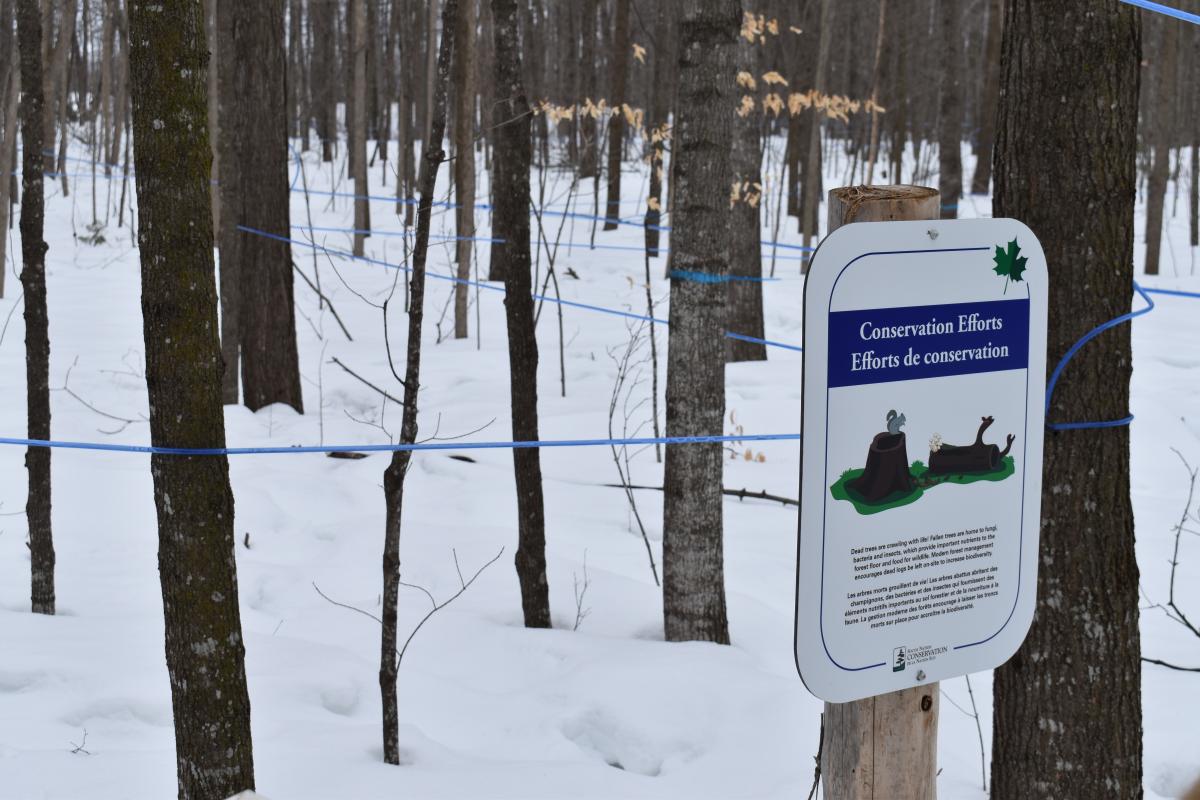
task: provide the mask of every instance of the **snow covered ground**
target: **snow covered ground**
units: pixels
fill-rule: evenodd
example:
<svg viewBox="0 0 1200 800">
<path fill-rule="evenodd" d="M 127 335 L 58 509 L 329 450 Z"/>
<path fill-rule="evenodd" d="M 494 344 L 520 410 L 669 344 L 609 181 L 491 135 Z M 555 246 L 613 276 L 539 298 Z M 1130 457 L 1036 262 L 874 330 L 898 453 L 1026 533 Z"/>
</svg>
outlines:
<svg viewBox="0 0 1200 800">
<path fill-rule="evenodd" d="M 409 650 L 400 673 L 403 768 L 381 764 L 377 624 L 320 597 L 372 610 L 378 607 L 384 507 L 380 486 L 387 455 L 342 461 L 319 455 L 242 456 L 231 459 L 241 603 L 253 721 L 257 785 L 268 798 L 797 798 L 812 782 L 821 705 L 797 679 L 792 654 L 796 509 L 764 501 L 726 502 L 726 568 L 732 647 L 662 642 L 661 597 L 624 495 L 608 448 L 543 450 L 553 630 L 524 630 L 513 563 L 516 512 L 509 451 L 419 452 L 408 479 L 402 548 L 404 578 L 444 600 L 459 587 L 452 552 L 469 572 L 506 549 L 465 595 L 426 624 Z M 29 615 L 23 448 L 0 450 L 0 798 L 157 798 L 175 796 L 175 770 L 148 456 L 56 450 L 53 489 L 59 616 Z M 75 178 L 70 198 L 48 181 L 47 241 L 52 360 L 53 405 L 54 438 L 148 444 L 137 252 L 113 213 L 101 244 L 84 243 L 91 217 L 91 178 Z M 306 415 L 283 408 L 226 408 L 227 440 L 237 446 L 382 442 L 399 424 L 399 409 L 330 363 L 332 356 L 391 391 L 379 313 L 354 294 L 381 301 L 397 276 L 387 267 L 343 260 L 321 259 L 321 282 L 355 339 L 350 343 L 300 280 L 296 292 Z M 1132 483 L 1146 604 L 1165 600 L 1173 534 L 1186 494 L 1185 474 L 1170 447 L 1200 464 L 1200 300 L 1155 296 L 1158 308 L 1134 323 Z M 450 282 L 429 281 L 420 431 L 481 441 L 510 439 L 505 317 L 499 292 L 471 292 L 471 338 L 451 340 Z M 539 327 L 541 432 L 544 439 L 605 437 L 616 369 L 609 353 L 629 341 L 629 320 L 576 308 L 564 308 L 566 397 L 560 396 L 556 309 L 547 303 Z M 1200 704 L 1200 677 L 1147 665 L 1144 673 L 1146 793 L 1151 798 L 1176 796 L 1198 773 L 1194 716 Z M 643 261 L 637 249 L 587 249 L 590 222 L 566 222 L 557 261 L 563 298 L 637 312 L 644 310 Z M 799 429 L 801 353 L 773 348 L 768 362 L 731 365 L 727 372 L 728 432 L 783 433 Z M 939 797 L 983 799 L 979 734 L 964 679 L 946 682 L 939 743 Z M 0 436 L 24 436 L 23 325 L 18 297 L 19 238 L 9 231 L 9 281 L 0 308 Z M 797 442 L 747 443 L 726 465 L 725 486 L 797 496 Z M 801 343 L 799 261 L 784 260 L 765 290 L 767 339 Z M 1196 250 L 1187 247 L 1186 193 L 1170 223 L 1162 276 L 1146 284 L 1200 291 Z M 1154 609 L 1141 615 L 1146 655 L 1200 665 L 1200 644 Z M 1176 591 L 1185 608 L 1200 614 L 1200 541 L 1186 536 Z M 351 227 L 348 199 L 312 196 L 313 226 Z M 660 563 L 661 496 L 642 490 L 636 498 Z M 990 674 L 972 678 L 988 763 L 990 759 Z M 662 468 L 648 449 L 633 457 L 633 482 L 659 486 Z M 400 619 L 406 631 L 427 613 L 428 599 L 405 588 Z M 595 235 L 600 245 L 637 248 L 643 234 L 634 226 Z M 366 242 L 373 257 L 399 262 L 403 240 L 377 235 Z M 315 190 L 330 190 L 330 168 L 304 155 L 307 184 Z M 402 277 L 390 329 L 394 354 L 403 354 Z M 453 244 L 439 241 L 431 251 L 431 271 L 450 274 Z M 630 216 L 643 208 L 644 176 L 626 174 Z M 401 230 L 391 203 L 371 208 L 376 230 Z M 550 176 L 546 203 L 562 209 L 568 182 Z M 988 199 L 964 198 L 962 216 L 988 216 Z M 320 230 L 316 240 L 349 251 L 349 236 Z M 652 265 L 653 293 L 665 304 L 662 258 Z M 585 617 L 576 632 L 576 587 L 586 576 Z M 307 224 L 304 195 L 293 194 L 292 224 Z M 371 192 L 389 195 L 394 189 L 375 164 Z M 296 247 L 296 263 L 312 277 L 312 251 Z M 433 231 L 453 234 L 453 215 L 439 212 Z M 109 184 L 95 183 L 102 209 Z M 842 183 L 835 164 L 826 185 Z M 591 197 L 572 210 L 590 214 Z M 553 240 L 559 219 L 546 217 Z"/>
</svg>

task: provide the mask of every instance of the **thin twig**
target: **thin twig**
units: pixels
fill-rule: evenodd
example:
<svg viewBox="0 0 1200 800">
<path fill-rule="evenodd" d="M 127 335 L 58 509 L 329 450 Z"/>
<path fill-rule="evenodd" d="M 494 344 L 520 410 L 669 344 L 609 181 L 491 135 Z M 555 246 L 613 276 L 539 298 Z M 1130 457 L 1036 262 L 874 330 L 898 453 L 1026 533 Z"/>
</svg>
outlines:
<svg viewBox="0 0 1200 800">
<path fill-rule="evenodd" d="M 402 404 L 402 402 L 381 388 L 364 378 L 347 366 L 336 357 L 331 357 L 330 362 L 339 366 L 347 373 L 372 389 L 378 392 L 383 396 L 398 404 Z"/>
<path fill-rule="evenodd" d="M 319 299 L 329 306 L 333 316 L 346 337 L 349 341 L 353 341 L 353 338 L 337 311 L 332 302 L 321 290 L 293 261 L 292 264 L 294 271 L 301 276 L 307 285 L 318 295 Z"/>
<path fill-rule="evenodd" d="M 431 609 L 412 630 L 398 654 L 397 659 L 397 668 L 398 668 L 411 642 L 423 625 L 436 613 L 449 605 L 464 593 L 485 570 L 497 561 L 505 550 L 502 546 L 495 556 L 480 567 L 469 580 L 463 581 L 460 570 L 460 589 L 442 603 L 438 604 L 427 590 L 417 585 L 400 582 L 401 585 L 423 591 L 433 604 Z M 457 557 L 456 552 L 452 550 L 457 570 Z"/>
<path fill-rule="evenodd" d="M 1200 667 L 1190 667 L 1182 666 L 1156 659 L 1144 657 L 1142 657 L 1142 661 L 1144 662 L 1161 666 L 1177 671 L 1196 672 L 1200 673 Z"/>
<path fill-rule="evenodd" d="M 761 499 L 776 502 L 790 506 L 799 506 L 799 502 L 791 498 L 770 494 L 763 490 L 755 492 L 744 489 L 728 489 L 722 488 L 722 495 L 736 497 L 740 499 Z M 659 486 L 605 483 L 601 485 L 608 488 L 620 488 L 630 490 L 641 490 L 664 491 L 663 487 Z"/>
</svg>

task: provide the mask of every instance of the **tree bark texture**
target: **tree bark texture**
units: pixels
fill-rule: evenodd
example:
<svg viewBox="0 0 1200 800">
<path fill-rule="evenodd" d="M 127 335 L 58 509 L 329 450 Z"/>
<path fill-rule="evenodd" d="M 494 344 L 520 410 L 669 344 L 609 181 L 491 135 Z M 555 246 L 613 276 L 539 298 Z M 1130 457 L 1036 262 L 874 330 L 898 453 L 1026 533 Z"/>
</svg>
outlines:
<svg viewBox="0 0 1200 800">
<path fill-rule="evenodd" d="M 401 432 L 401 443 L 410 444 L 416 442 L 424 293 L 432 206 L 438 168 L 446 156 L 439 146 L 445 134 L 447 97 L 458 0 L 445 0 L 442 12 L 443 30 L 435 77 L 430 79 L 435 88 L 430 105 L 430 135 L 424 143 L 424 159 L 419 188 L 420 195 L 409 292 L 409 312 Z M 400 764 L 398 690 L 398 597 L 400 581 L 400 544 L 405 476 L 411 460 L 411 451 L 395 451 L 384 474 L 385 513 L 385 538 L 382 562 L 383 576 L 381 655 L 379 676 L 382 704 L 382 733 L 385 764 Z"/>
<path fill-rule="evenodd" d="M 157 446 L 188 448 L 225 447 L 209 190 L 211 154 L 206 125 L 206 87 L 208 63 L 201 0 L 132 0 L 130 5 L 133 130 L 138 167 L 139 232 L 146 369 L 152 443 Z M 226 456 L 152 455 L 151 466 L 159 531 L 159 570 L 163 596 L 166 658 L 171 687 L 180 800 L 220 800 L 254 787 L 250 718 L 234 554 L 234 511 Z"/>
<path fill-rule="evenodd" d="M 604 230 L 615 230 L 620 223 L 621 168 L 626 121 L 621 107 L 626 100 L 626 88 L 631 50 L 630 27 L 630 0 L 615 0 L 616 6 L 613 37 L 612 60 L 609 66 L 612 78 L 611 95 L 608 100 L 613 112 L 608 121 L 607 198 Z"/>
<path fill-rule="evenodd" d="M 231 326 L 236 315 L 236 339 L 239 344 L 243 403 L 253 411 L 278 401 L 303 412 L 293 304 L 293 271 L 289 244 L 238 229 L 244 227 L 282 237 L 290 237 L 289 188 L 291 159 L 287 138 L 285 21 L 284 0 L 263 0 L 251 4 L 236 0 L 218 0 L 218 25 L 222 39 L 221 46 L 222 226 L 221 234 L 222 308 Z M 223 341 L 226 369 L 231 369 L 232 343 Z"/>
<path fill-rule="evenodd" d="M 825 703 L 824 736 L 820 769 L 826 798 L 830 800 L 933 800 L 936 792 L 936 768 L 939 684 L 935 683 L 846 703 Z M 937 219 L 940 211 L 940 194 L 931 188 L 911 186 L 842 187 L 829 193 L 829 232 L 851 222 Z M 867 479 L 874 461 L 874 486 L 859 486 L 859 492 L 879 492 L 878 498 L 907 485 L 909 474 L 904 434 L 881 433 L 873 439 L 867 461 Z M 876 452 L 882 438 L 888 446 Z"/>
<path fill-rule="evenodd" d="M 941 86 L 938 123 L 939 153 L 939 192 L 941 199 L 941 219 L 957 219 L 959 199 L 962 193 L 962 169 L 961 152 L 963 112 L 963 91 L 961 74 L 963 70 L 963 32 L 962 28 L 963 4 L 961 0 L 938 0 L 941 26 Z"/>
<path fill-rule="evenodd" d="M 20 74 L 23 91 L 20 113 L 22 144 L 22 197 L 20 223 L 22 246 L 22 268 L 20 276 L 24 295 L 24 317 L 26 330 L 27 434 L 30 439 L 47 440 L 51 438 L 48 317 L 45 266 L 44 216 L 43 139 L 44 125 L 41 15 L 37 0 L 18 0 L 16 12 L 20 55 Z M 31 560 L 31 608 L 34 613 L 55 614 L 55 559 L 51 521 L 51 449 L 31 446 L 26 453 L 28 484 L 26 512 Z"/>
<path fill-rule="evenodd" d="M 725 322 L 727 286 L 721 280 L 729 275 L 728 194 L 732 181 L 729 152 L 736 103 L 734 89 L 741 10 L 737 0 L 684 0 L 680 8 L 679 96 L 673 158 L 677 187 L 673 212 L 666 413 L 667 436 L 721 435 L 725 408 Z M 664 477 L 663 592 L 665 635 L 668 641 L 700 640 L 728 644 L 729 636 L 724 587 L 722 482 L 723 450 L 719 443 L 667 445 Z"/>
<path fill-rule="evenodd" d="M 1138 622 L 1138 578 L 1128 470 L 1095 468 L 1129 463 L 1129 427 L 1048 433 L 1045 440 L 1040 561 L 1035 619 L 1015 657 L 994 672 L 993 800 L 1033 800 L 1055 798 L 1121 799 L 1142 797 L 1141 674 Z M 1129 310 L 1133 268 L 1136 131 L 1141 53 L 1139 12 L 1115 0 L 1080 3 L 1075 0 L 1007 0 L 1002 50 L 1001 90 L 994 169 L 994 216 L 1020 218 L 1040 239 L 1050 266 L 1049 365 L 1086 331 Z M 1131 369 L 1130 327 L 1116 326 L 1076 355 L 1058 384 L 1048 416 L 1053 421 L 1115 419 L 1127 415 Z"/>
<path fill-rule="evenodd" d="M 1161 49 L 1156 53 L 1159 60 L 1155 101 L 1151 119 L 1146 120 L 1148 137 L 1153 144 L 1153 160 L 1147 183 L 1145 239 L 1146 243 L 1145 270 L 1146 275 L 1159 275 L 1164 222 L 1164 209 L 1168 182 L 1170 177 L 1170 154 L 1173 130 L 1172 124 L 1175 101 L 1176 57 L 1180 25 L 1174 20 L 1163 20 Z"/>
<path fill-rule="evenodd" d="M 761 170 L 762 148 L 761 135 L 762 119 L 757 112 L 742 115 L 734 113 L 731 160 L 733 183 L 738 186 L 737 199 L 728 213 L 729 237 L 729 267 L 731 280 L 727 283 L 726 314 L 726 330 L 760 339 L 764 336 L 762 281 L 761 213 L 765 199 Z M 766 345 L 726 337 L 726 359 L 730 362 L 767 360 Z M 761 45 L 738 38 L 738 70 L 754 75 L 761 74 Z"/>
<path fill-rule="evenodd" d="M 538 352 L 535 334 L 530 243 L 530 204 L 531 124 L 521 73 L 517 0 L 492 0 L 497 101 L 494 114 L 496 152 L 493 167 L 496 202 L 493 217 L 494 237 L 504 240 L 495 249 L 505 280 L 505 309 L 509 344 L 512 433 L 514 441 L 533 441 L 539 438 L 537 408 L 537 374 Z M 551 627 L 545 553 L 545 521 L 539 450 L 535 448 L 513 449 L 514 469 L 518 506 L 518 547 L 514 562 L 520 584 L 525 626 L 533 628 Z"/>
<path fill-rule="evenodd" d="M 468 334 L 468 288 L 475 233 L 475 154 L 474 147 L 476 50 L 475 33 L 476 21 L 475 0 L 465 0 L 459 7 L 455 54 L 455 95 L 454 148 L 456 156 L 454 163 L 457 241 L 456 246 L 457 277 L 460 282 L 455 285 L 454 310 L 455 338 L 466 338 Z"/>
</svg>

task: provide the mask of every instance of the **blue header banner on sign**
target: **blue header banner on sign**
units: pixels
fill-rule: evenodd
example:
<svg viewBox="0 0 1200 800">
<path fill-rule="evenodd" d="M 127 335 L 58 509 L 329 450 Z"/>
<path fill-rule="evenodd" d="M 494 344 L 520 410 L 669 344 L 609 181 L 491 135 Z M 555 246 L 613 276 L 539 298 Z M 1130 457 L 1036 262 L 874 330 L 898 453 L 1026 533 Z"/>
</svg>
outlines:
<svg viewBox="0 0 1200 800">
<path fill-rule="evenodd" d="M 828 384 L 830 388 L 1021 369 L 1028 368 L 1030 304 L 1028 298 L 998 301 L 869 309 L 829 313 L 829 335 Z"/>
</svg>

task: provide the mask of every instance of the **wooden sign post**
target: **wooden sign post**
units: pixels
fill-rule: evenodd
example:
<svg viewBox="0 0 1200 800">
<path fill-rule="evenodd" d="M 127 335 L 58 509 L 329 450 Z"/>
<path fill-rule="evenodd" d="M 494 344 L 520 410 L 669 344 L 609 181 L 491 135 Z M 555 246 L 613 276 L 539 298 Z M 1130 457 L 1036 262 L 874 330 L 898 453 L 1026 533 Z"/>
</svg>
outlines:
<svg viewBox="0 0 1200 800">
<path fill-rule="evenodd" d="M 1016 652 L 1032 621 L 1037 574 L 1046 357 L 1047 277 L 1041 246 L 1027 226 L 1010 219 L 940 220 L 941 197 L 935 189 L 913 186 L 835 188 L 829 198 L 829 233 L 813 256 L 804 291 L 804 371 L 796 637 L 796 664 L 808 689 L 826 701 L 820 769 L 829 800 L 934 800 L 940 680 L 996 667 Z"/>
<path fill-rule="evenodd" d="M 940 687 L 934 683 L 845 703 L 825 703 L 821 769 L 826 800 L 934 800 Z M 937 189 L 913 186 L 860 186 L 831 189 L 828 200 L 828 233 L 848 223 L 902 220 L 939 220 L 942 199 Z"/>
</svg>

